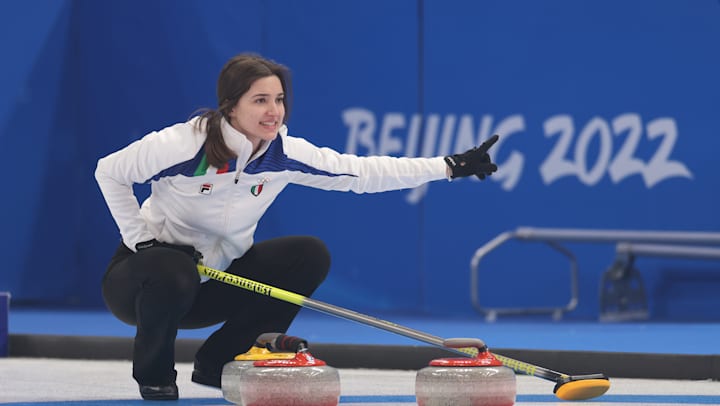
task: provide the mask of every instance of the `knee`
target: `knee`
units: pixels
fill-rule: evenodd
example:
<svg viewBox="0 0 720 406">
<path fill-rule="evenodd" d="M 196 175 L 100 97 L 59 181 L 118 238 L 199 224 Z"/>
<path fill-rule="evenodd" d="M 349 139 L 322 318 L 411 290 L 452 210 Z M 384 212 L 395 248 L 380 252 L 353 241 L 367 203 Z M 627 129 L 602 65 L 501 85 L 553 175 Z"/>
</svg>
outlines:
<svg viewBox="0 0 720 406">
<path fill-rule="evenodd" d="M 171 297 L 194 297 L 200 286 L 200 277 L 193 261 L 187 254 L 173 249 L 158 247 L 136 254 L 137 255 L 145 254 L 152 257 L 148 262 L 153 264 L 154 269 L 147 273 L 147 278 L 144 284 L 146 288 L 156 288 L 164 292 L 165 295 Z"/>
<path fill-rule="evenodd" d="M 174 271 L 173 277 L 167 279 L 167 289 L 179 296 L 183 297 L 194 298 L 198 292 L 200 287 L 200 276 L 194 267 L 190 268 L 185 267 L 176 269 Z"/>
<path fill-rule="evenodd" d="M 189 311 L 194 303 L 200 288 L 200 279 L 198 273 L 187 267 L 182 267 L 178 268 L 161 270 L 160 273 L 164 271 L 164 275 L 152 281 L 152 286 L 145 285 L 143 289 L 145 293 L 144 298 L 154 309 L 154 311 L 163 311 L 171 317 L 181 317 Z"/>
<path fill-rule="evenodd" d="M 331 263 L 331 255 L 325 243 L 320 238 L 309 236 L 304 238 L 303 243 L 303 251 L 306 255 L 305 256 L 306 267 L 315 275 L 317 280 L 321 281 L 325 279 L 329 271 Z"/>
</svg>

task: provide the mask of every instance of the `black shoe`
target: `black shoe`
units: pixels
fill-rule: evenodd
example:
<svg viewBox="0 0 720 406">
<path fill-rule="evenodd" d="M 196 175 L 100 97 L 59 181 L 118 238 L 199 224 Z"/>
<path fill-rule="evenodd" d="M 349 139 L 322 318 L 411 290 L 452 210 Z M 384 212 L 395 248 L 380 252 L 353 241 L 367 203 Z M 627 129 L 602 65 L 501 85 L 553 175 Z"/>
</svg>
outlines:
<svg viewBox="0 0 720 406">
<path fill-rule="evenodd" d="M 140 393 L 143 399 L 148 400 L 178 400 L 178 389 L 176 384 L 173 383 L 168 385 L 155 386 L 149 385 L 140 385 Z"/>
<path fill-rule="evenodd" d="M 194 365 L 194 369 L 191 378 L 192 382 L 200 384 L 217 388 L 221 388 L 221 374 L 214 373 L 200 368 L 197 362 Z"/>
</svg>

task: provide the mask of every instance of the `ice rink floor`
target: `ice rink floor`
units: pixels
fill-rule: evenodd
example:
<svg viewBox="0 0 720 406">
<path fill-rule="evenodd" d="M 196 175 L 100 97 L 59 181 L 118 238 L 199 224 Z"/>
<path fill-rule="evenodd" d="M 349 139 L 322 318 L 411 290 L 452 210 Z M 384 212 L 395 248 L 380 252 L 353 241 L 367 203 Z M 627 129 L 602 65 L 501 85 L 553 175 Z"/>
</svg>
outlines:
<svg viewBox="0 0 720 406">
<path fill-rule="evenodd" d="M 486 323 L 476 319 L 446 320 L 386 317 L 388 319 L 413 328 L 447 337 L 481 337 L 493 347 L 532 349 L 558 349 L 626 354 L 641 352 L 657 354 L 682 367 L 684 357 L 706 357 L 716 360 L 720 341 L 720 324 L 670 324 L 624 323 L 615 324 L 535 321 Z M 144 401 L 140 398 L 136 384 L 131 377 L 131 361 L 116 359 L 100 359 L 81 356 L 52 358 L 11 356 L 0 360 L 0 405 L 146 405 L 159 403 Z M 709 380 L 687 380 L 612 378 L 611 387 L 606 394 L 591 401 L 571 402 L 560 400 L 553 393 L 554 383 L 543 379 L 518 375 L 516 405 L 720 405 L 720 382 Z M 10 312 L 10 334 L 49 335 L 76 337 L 91 336 L 132 337 L 135 329 L 119 322 L 106 312 L 24 311 L 17 309 Z M 415 405 L 415 370 L 377 369 L 339 369 L 342 391 L 340 405 Z M 289 333 L 303 337 L 314 343 L 403 345 L 418 343 L 387 332 L 328 316 L 302 311 Z M 229 405 L 219 390 L 195 384 L 190 381 L 192 363 L 177 363 L 180 400 L 161 404 L 204 405 Z M 205 337 L 210 330 L 183 330 L 179 336 L 190 339 Z M 720 365 L 714 365 L 713 371 L 720 369 Z"/>
<path fill-rule="evenodd" d="M 183 363 L 177 365 L 180 400 L 173 402 L 150 402 L 141 400 L 135 382 L 130 378 L 131 363 L 127 361 L 71 360 L 34 358 L 0 358 L 0 403 L 8 405 L 139 405 L 162 404 L 201 405 L 227 405 L 231 403 L 223 399 L 221 391 L 192 383 L 190 379 L 193 364 Z M 553 395 L 553 383 L 542 379 L 518 375 L 516 405 L 536 405 L 606 405 L 610 406 L 629 405 L 697 405 L 720 404 L 720 382 L 631 379 L 611 379 L 611 388 L 606 394 L 591 401 L 571 402 L 560 400 Z M 415 371 L 354 369 L 340 369 L 341 391 L 340 405 L 408 406 L 416 404 L 414 393 Z"/>
</svg>

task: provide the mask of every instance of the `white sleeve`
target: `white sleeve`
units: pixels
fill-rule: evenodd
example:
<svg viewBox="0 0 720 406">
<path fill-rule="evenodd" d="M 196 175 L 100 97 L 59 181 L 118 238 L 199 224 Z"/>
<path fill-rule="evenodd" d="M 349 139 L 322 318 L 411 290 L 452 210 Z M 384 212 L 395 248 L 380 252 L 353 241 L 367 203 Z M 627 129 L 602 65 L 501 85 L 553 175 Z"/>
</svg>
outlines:
<svg viewBox="0 0 720 406">
<path fill-rule="evenodd" d="M 447 166 L 442 157 L 422 158 L 417 158 L 382 156 L 368 156 L 364 157 L 348 154 L 342 154 L 329 148 L 318 148 L 302 138 L 290 137 L 285 137 L 285 147 L 288 158 L 299 161 L 314 169 L 310 171 L 296 171 L 293 176 L 293 182 L 304 185 L 327 190 L 350 191 L 357 193 L 372 193 L 411 188 L 416 187 L 431 181 L 446 179 Z"/>
<path fill-rule="evenodd" d="M 139 203 L 133 191 L 133 184 L 146 182 L 162 171 L 178 163 L 192 159 L 206 138 L 194 132 L 191 122 L 170 126 L 158 132 L 150 133 L 126 147 L 99 160 L 95 172 L 95 177 L 111 214 L 119 229 L 124 242 L 131 250 L 135 251 L 135 244 L 155 238 L 149 231 L 140 211 Z"/>
</svg>

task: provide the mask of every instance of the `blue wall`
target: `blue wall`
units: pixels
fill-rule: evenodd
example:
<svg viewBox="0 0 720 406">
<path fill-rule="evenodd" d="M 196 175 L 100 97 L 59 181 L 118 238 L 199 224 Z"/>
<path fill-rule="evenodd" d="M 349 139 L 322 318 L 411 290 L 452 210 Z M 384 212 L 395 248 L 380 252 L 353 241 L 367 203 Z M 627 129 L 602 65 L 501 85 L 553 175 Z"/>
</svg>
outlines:
<svg viewBox="0 0 720 406">
<path fill-rule="evenodd" d="M 351 0 L 151 1 L 36 0 L 7 3 L 0 19 L 0 86 L 0 126 L 7 174 L 13 174 L 2 203 L 3 245 L 8 259 L 0 274 L 0 290 L 11 290 L 15 304 L 102 306 L 98 282 L 120 237 L 92 176 L 97 159 L 156 129 L 185 119 L 199 107 L 215 107 L 214 82 L 225 60 L 239 52 L 255 50 L 293 69 L 295 101 L 290 132 L 324 146 L 362 155 L 433 156 L 464 150 L 497 132 L 504 135 L 493 151 L 501 169 L 488 181 L 437 182 L 416 190 L 364 196 L 290 187 L 261 221 L 258 240 L 288 234 L 313 234 L 325 239 L 333 254 L 333 271 L 316 298 L 364 312 L 397 311 L 447 316 L 475 314 L 470 302 L 469 261 L 477 248 L 501 232 L 523 226 L 717 231 L 720 227 L 720 179 L 717 156 L 720 146 L 720 3 L 716 0 L 572 1 Z M 504 247 L 488 258 L 480 291 L 485 304 L 503 306 L 564 304 L 568 296 L 566 264 L 523 244 Z M 720 275 L 717 262 L 637 261 L 646 281 L 654 319 L 720 320 Z M 580 306 L 568 317 L 597 319 L 600 275 L 612 263 L 612 246 L 573 246 L 580 262 Z"/>
</svg>

